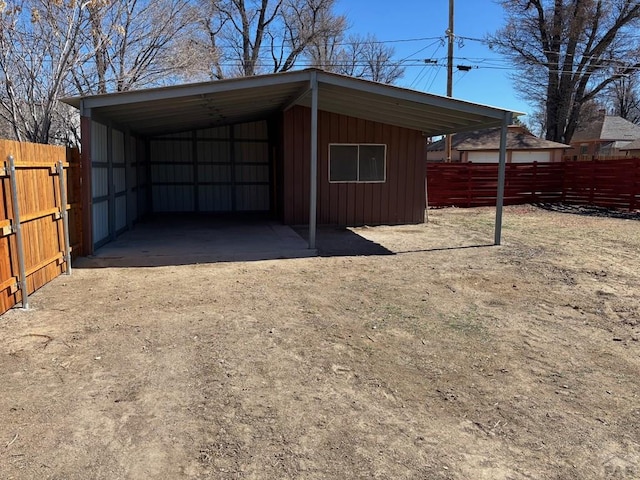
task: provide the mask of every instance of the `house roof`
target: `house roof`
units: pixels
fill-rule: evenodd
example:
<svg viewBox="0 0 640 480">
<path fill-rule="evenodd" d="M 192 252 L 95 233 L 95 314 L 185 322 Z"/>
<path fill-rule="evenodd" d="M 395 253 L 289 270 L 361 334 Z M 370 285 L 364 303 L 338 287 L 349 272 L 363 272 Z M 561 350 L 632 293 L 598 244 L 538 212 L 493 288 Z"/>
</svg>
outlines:
<svg viewBox="0 0 640 480">
<path fill-rule="evenodd" d="M 294 105 L 311 106 L 311 84 L 315 81 L 318 86 L 318 109 L 326 111 L 381 122 L 421 131 L 430 136 L 458 131 L 476 130 L 480 127 L 500 126 L 507 114 L 522 115 L 517 112 L 340 75 L 313 69 L 290 72 L 109 94 L 67 98 L 62 101 L 78 108 L 82 114 L 103 121 L 107 121 L 141 135 L 153 135 L 263 119 L 283 111 Z"/>
<path fill-rule="evenodd" d="M 640 138 L 640 126 L 633 123 L 621 117 L 604 115 L 599 119 L 578 128 L 571 139 L 572 143 L 588 141 L 612 141 L 621 140 L 632 141 Z"/>
<path fill-rule="evenodd" d="M 499 150 L 500 144 L 501 128 L 491 128 L 474 131 L 454 134 L 452 140 L 452 148 L 459 151 L 486 150 Z M 507 134 L 507 149 L 512 150 L 535 150 L 566 149 L 571 147 L 568 145 L 541 139 L 528 132 L 524 127 L 513 125 L 509 127 Z M 442 151 L 445 147 L 445 140 L 443 139 L 432 144 L 427 147 L 427 151 Z"/>
<path fill-rule="evenodd" d="M 640 138 L 632 142 L 621 148 L 620 149 L 620 150 L 627 151 L 636 150 L 640 150 Z"/>
</svg>

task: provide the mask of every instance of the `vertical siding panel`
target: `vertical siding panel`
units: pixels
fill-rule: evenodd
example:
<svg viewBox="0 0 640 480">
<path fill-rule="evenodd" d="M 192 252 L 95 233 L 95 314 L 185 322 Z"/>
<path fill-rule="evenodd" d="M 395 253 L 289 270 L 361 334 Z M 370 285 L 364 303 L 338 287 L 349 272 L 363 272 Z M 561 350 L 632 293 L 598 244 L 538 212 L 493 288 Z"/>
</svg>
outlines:
<svg viewBox="0 0 640 480">
<path fill-rule="evenodd" d="M 304 165 L 308 160 L 308 151 L 306 148 L 306 140 L 304 137 L 308 135 L 307 123 L 305 119 L 308 115 L 308 110 L 299 108 L 295 108 L 294 113 L 294 121 L 292 125 L 292 135 L 294 144 L 293 153 L 293 180 L 294 198 L 292 207 L 294 208 L 293 223 L 298 224 L 303 224 L 308 214 L 304 214 L 308 207 L 308 199 L 305 199 L 307 191 L 305 188 L 304 175 L 305 168 Z"/>
<path fill-rule="evenodd" d="M 389 194 L 388 201 L 389 209 L 387 223 L 393 224 L 397 222 L 398 217 L 397 213 L 398 203 L 397 199 L 398 191 L 399 160 L 398 155 L 398 147 L 399 129 L 396 127 L 390 127 L 390 140 L 388 152 L 388 158 L 389 162 L 388 169 L 388 174 Z"/>
<path fill-rule="evenodd" d="M 340 184 L 330 184 L 331 199 L 330 202 L 330 213 L 328 223 L 339 224 L 340 200 Z M 325 114 L 329 120 L 329 132 L 330 136 L 328 139 L 328 143 L 334 143 L 339 137 L 340 126 L 337 115 L 333 114 Z M 329 169 L 328 158 L 327 161 L 327 166 L 324 173 L 327 183 L 329 176 Z"/>
<path fill-rule="evenodd" d="M 373 212 L 374 190 L 379 190 L 379 184 L 364 184 L 364 197 L 363 201 L 364 203 L 362 224 L 374 224 L 373 216 Z M 369 143 L 384 143 L 381 139 L 376 142 L 374 132 L 375 129 L 374 122 L 367 121 L 365 125 L 365 129 L 364 142 Z"/>
<path fill-rule="evenodd" d="M 297 118 L 294 125 L 295 131 L 294 137 L 296 140 L 295 175 L 296 207 L 295 224 L 304 224 L 304 213 L 307 206 L 305 201 L 306 191 L 304 188 L 304 165 L 306 162 L 306 142 L 304 137 L 308 135 L 308 130 L 306 126 L 305 118 L 308 112 L 297 108 L 296 113 Z"/>
<path fill-rule="evenodd" d="M 424 139 L 421 133 L 417 132 L 415 134 L 415 153 L 414 186 L 414 206 L 415 215 L 413 219 L 413 223 L 420 223 L 424 221 L 426 201 L 425 185 L 426 181 L 426 160 L 425 155 L 426 147 Z"/>
<path fill-rule="evenodd" d="M 407 223 L 411 217 L 410 207 L 413 196 L 413 182 L 411 178 L 413 171 L 411 160 L 409 157 L 410 152 L 409 147 L 409 138 L 408 131 L 404 129 L 400 129 L 400 163 L 402 166 L 398 184 L 399 194 L 398 204 L 403 207 L 399 209 L 399 221 L 402 223 Z"/>
<path fill-rule="evenodd" d="M 349 185 L 344 183 L 340 183 L 338 189 L 339 193 L 338 198 L 338 225 L 348 225 L 348 220 L 347 216 L 349 197 Z M 335 143 L 347 143 L 349 138 L 348 131 L 348 118 L 343 116 L 337 116 L 337 122 L 339 126 L 338 133 L 338 137 Z"/>
<path fill-rule="evenodd" d="M 353 224 L 364 224 L 364 197 L 367 184 L 354 184 L 355 196 L 355 202 L 353 206 L 354 213 L 353 211 L 354 220 Z M 361 119 L 355 119 L 354 123 L 355 131 L 355 143 L 366 143 L 366 121 Z"/>
<path fill-rule="evenodd" d="M 150 139 L 150 159 L 153 164 L 150 170 L 151 197 L 154 202 L 154 211 L 187 212 L 196 211 L 220 212 L 243 211 L 270 211 L 269 182 L 270 178 L 266 120 L 239 125 L 204 129 L 193 132 L 178 133 Z M 237 138 L 234 142 L 231 127 Z M 239 184 L 233 185 L 235 179 Z"/>
<path fill-rule="evenodd" d="M 304 114 L 297 108 L 294 113 L 295 115 L 295 119 L 292 126 L 293 129 L 292 134 L 294 142 L 293 172 L 294 204 L 294 215 L 293 222 L 296 224 L 302 224 L 301 218 L 304 207 L 303 203 L 302 176 L 302 172 L 301 171 L 303 159 L 303 145 L 304 141 L 302 137 L 304 130 L 301 124 Z"/>
<path fill-rule="evenodd" d="M 356 198 L 355 191 L 355 184 L 351 183 L 347 183 L 347 196 L 345 204 L 344 202 L 346 225 L 353 225 L 355 221 L 354 208 Z M 357 120 L 351 117 L 346 117 L 346 127 L 343 133 L 345 134 L 345 143 L 355 143 L 356 128 L 355 121 Z"/>
<path fill-rule="evenodd" d="M 388 207 L 389 185 L 388 181 L 389 171 L 389 160 L 390 144 L 389 127 L 376 122 L 374 133 L 374 138 L 380 138 L 387 147 L 385 169 L 386 179 L 385 183 L 379 185 L 374 196 L 373 206 L 373 224 L 388 223 Z"/>
<path fill-rule="evenodd" d="M 319 201 L 318 224 L 322 225 L 330 223 L 331 188 L 328 179 L 328 159 L 329 131 L 330 127 L 329 118 L 324 112 L 319 112 L 318 130 L 318 183 Z"/>
<path fill-rule="evenodd" d="M 290 125 L 290 142 L 291 156 L 290 160 L 291 180 L 291 189 L 292 193 L 291 200 L 291 223 L 297 223 L 298 219 L 298 211 L 300 207 L 299 202 L 299 198 L 297 195 L 297 180 L 298 159 L 300 152 L 298 133 L 296 126 L 299 120 L 298 119 L 299 113 L 297 109 L 292 111 L 292 117 Z"/>
<path fill-rule="evenodd" d="M 300 223 L 309 223 L 310 195 L 310 174 L 311 170 L 310 165 L 310 152 L 311 144 L 310 140 L 311 118 L 311 111 L 301 109 L 302 120 L 299 124 L 304 126 L 299 136 L 303 139 L 303 151 L 300 156 L 301 161 L 302 163 L 300 184 L 303 197 L 303 211 L 301 212 Z"/>
<path fill-rule="evenodd" d="M 292 126 L 294 122 L 294 108 L 284 113 L 283 118 L 283 183 L 283 220 L 285 224 L 293 224 L 293 218 L 294 192 L 293 185 L 293 156 L 295 155 L 293 142 L 294 134 L 292 130 Z"/>
<path fill-rule="evenodd" d="M 92 239 L 94 243 L 91 247 L 107 238 L 109 233 L 108 199 L 104 197 L 108 195 L 109 184 L 108 179 L 107 153 L 108 149 L 107 143 L 108 139 L 106 126 L 91 120 L 91 160 L 92 164 L 91 168 L 92 208 Z M 97 201 L 98 197 L 102 200 Z"/>
</svg>

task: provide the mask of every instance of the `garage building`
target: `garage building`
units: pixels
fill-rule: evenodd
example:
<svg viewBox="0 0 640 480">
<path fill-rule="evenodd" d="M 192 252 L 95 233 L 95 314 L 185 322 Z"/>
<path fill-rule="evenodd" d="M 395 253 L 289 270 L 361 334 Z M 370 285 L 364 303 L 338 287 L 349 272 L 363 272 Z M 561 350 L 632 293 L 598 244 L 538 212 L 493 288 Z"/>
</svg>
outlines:
<svg viewBox="0 0 640 480">
<path fill-rule="evenodd" d="M 83 248 L 87 254 L 117 237 L 145 215 L 189 213 L 275 219 L 286 225 L 309 225 L 309 246 L 314 249 L 316 224 L 344 226 L 419 223 L 424 221 L 425 199 L 425 136 L 500 126 L 505 131 L 513 116 L 510 111 L 310 69 L 285 73 L 66 99 L 81 112 L 84 223 L 87 227 Z"/>
</svg>

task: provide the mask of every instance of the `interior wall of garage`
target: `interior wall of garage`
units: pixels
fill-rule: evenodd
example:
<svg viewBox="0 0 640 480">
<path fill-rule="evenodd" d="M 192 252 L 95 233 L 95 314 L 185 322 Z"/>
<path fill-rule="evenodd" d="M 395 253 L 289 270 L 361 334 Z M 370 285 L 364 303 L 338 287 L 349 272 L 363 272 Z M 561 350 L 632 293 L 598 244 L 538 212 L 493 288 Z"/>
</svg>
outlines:
<svg viewBox="0 0 640 480">
<path fill-rule="evenodd" d="M 213 213 L 271 212 L 271 165 L 269 153 L 269 135 L 266 121 L 253 122 L 164 135 L 148 139 L 148 170 L 151 198 L 151 211 L 155 213 L 180 212 Z"/>
<path fill-rule="evenodd" d="M 425 157 L 425 140 L 421 132 L 385 124 L 327 112 L 318 111 L 318 224 L 349 226 L 366 225 L 424 223 L 426 166 Z M 307 107 L 296 106 L 284 112 L 282 138 L 282 161 L 281 175 L 283 202 L 283 220 L 285 224 L 307 224 L 309 219 L 310 153 L 310 111 Z M 386 165 L 386 181 L 382 183 L 329 183 L 329 147 L 331 143 L 385 144 L 387 148 Z"/>
<path fill-rule="evenodd" d="M 128 133 L 108 125 L 95 121 L 91 121 L 91 178 L 92 218 L 92 235 L 94 247 L 98 247 L 114 239 L 129 227 L 139 218 L 140 212 L 137 200 L 137 171 L 139 163 L 137 159 L 137 140 Z"/>
<path fill-rule="evenodd" d="M 273 166 L 268 121 L 261 121 L 169 134 L 148 138 L 136 137 L 113 126 L 91 120 L 91 197 L 93 247 L 97 248 L 114 239 L 144 215 L 154 213 L 270 213 L 274 210 Z"/>
</svg>

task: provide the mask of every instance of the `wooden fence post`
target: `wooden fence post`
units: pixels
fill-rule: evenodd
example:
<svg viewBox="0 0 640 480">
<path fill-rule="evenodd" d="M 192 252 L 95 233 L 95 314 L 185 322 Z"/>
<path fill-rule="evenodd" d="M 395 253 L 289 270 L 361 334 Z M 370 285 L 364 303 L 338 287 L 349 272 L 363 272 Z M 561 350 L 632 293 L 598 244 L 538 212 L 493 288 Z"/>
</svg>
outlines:
<svg viewBox="0 0 640 480">
<path fill-rule="evenodd" d="M 20 217 L 19 199 L 17 190 L 16 171 L 14 158 L 11 154 L 8 158 L 9 166 L 9 173 L 12 199 L 13 229 L 16 235 L 17 256 L 18 260 L 19 278 L 18 283 L 21 294 L 22 309 L 29 309 L 28 295 L 28 291 L 26 273 L 24 254 L 24 246 L 22 234 L 22 229 Z"/>
<path fill-rule="evenodd" d="M 471 207 L 472 205 L 472 170 L 470 167 L 471 164 L 467 164 L 465 169 L 467 184 L 466 207 Z"/>
<path fill-rule="evenodd" d="M 595 189 L 596 168 L 598 164 L 598 160 L 594 160 L 590 165 L 591 169 L 590 168 L 589 183 L 589 190 L 588 205 L 594 205 Z"/>
<path fill-rule="evenodd" d="M 537 170 L 538 162 L 534 160 L 533 165 L 532 186 L 532 194 L 533 192 L 532 199 L 536 202 L 540 201 L 539 200 L 537 184 Z"/>
<path fill-rule="evenodd" d="M 633 159 L 632 162 L 633 167 L 632 168 L 633 171 L 630 195 L 629 210 L 632 211 L 638 208 L 638 202 L 637 200 L 640 196 L 640 159 Z"/>
</svg>

